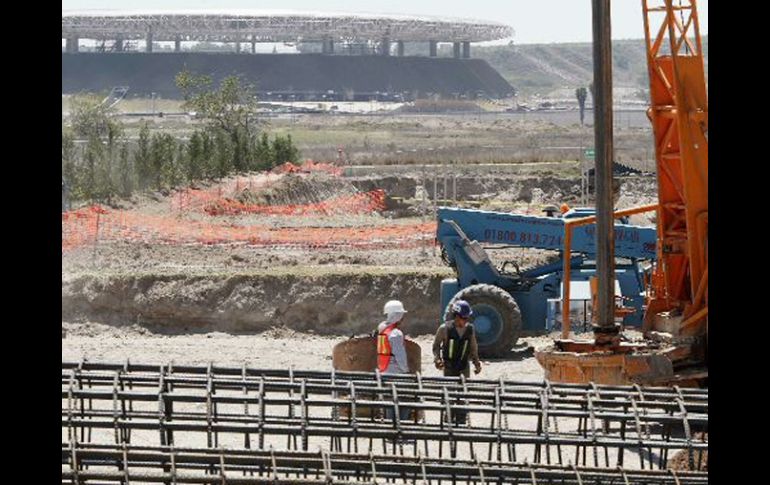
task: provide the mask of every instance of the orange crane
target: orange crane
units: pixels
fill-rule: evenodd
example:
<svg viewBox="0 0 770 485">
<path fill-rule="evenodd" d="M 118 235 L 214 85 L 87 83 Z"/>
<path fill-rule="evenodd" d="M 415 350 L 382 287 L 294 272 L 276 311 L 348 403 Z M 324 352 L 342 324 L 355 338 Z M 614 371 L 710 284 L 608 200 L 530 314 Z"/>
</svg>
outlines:
<svg viewBox="0 0 770 485">
<path fill-rule="evenodd" d="M 708 314 L 708 109 L 701 39 L 695 0 L 682 0 L 675 6 L 671 0 L 659 1 L 643 0 L 644 23 L 650 83 L 651 108 L 647 111 L 654 131 L 658 186 L 658 263 L 653 276 L 651 298 L 645 317 L 644 331 L 670 328 L 683 337 L 703 337 L 703 342 L 696 342 L 696 348 L 705 360 Z"/>
<path fill-rule="evenodd" d="M 615 216 L 657 209 L 657 262 L 653 273 L 643 327 L 645 342 L 615 343 L 609 347 L 602 342 L 578 342 L 567 339 L 569 320 L 565 318 L 564 338 L 556 341 L 554 347 L 535 354 L 546 371 L 546 379 L 565 382 L 630 383 L 700 385 L 707 382 L 708 292 L 708 111 L 703 55 L 696 0 L 652 0 L 642 0 L 651 102 L 648 114 L 653 126 L 658 184 L 658 205 L 616 212 Z M 574 221 L 566 229 L 567 241 L 572 227 L 593 222 L 594 217 Z M 566 282 L 564 300 L 569 301 L 568 286 Z M 568 244 L 563 258 L 570 260 Z"/>
</svg>

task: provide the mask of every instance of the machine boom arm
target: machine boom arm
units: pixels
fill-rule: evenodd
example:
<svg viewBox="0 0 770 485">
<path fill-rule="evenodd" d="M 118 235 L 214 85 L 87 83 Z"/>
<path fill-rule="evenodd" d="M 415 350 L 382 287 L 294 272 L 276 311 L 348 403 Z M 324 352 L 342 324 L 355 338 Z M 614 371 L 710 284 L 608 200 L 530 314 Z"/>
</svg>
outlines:
<svg viewBox="0 0 770 485">
<path fill-rule="evenodd" d="M 565 219 L 554 217 L 546 217 L 454 208 L 439 208 L 437 237 L 440 242 L 447 238 L 457 237 L 458 226 L 469 240 L 475 240 L 481 243 L 490 243 L 529 248 L 557 250 L 563 249 Z M 655 229 L 616 223 L 615 256 L 639 259 L 656 259 L 656 234 Z M 595 225 L 591 224 L 574 229 L 572 247 L 574 252 L 590 255 L 594 255 L 596 250 Z"/>
</svg>

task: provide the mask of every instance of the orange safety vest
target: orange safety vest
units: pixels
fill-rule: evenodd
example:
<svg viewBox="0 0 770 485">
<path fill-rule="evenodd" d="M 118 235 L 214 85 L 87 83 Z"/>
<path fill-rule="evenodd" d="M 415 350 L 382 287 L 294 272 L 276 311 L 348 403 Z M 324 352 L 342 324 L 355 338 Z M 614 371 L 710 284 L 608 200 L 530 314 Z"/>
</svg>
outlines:
<svg viewBox="0 0 770 485">
<path fill-rule="evenodd" d="M 398 322 L 396 322 L 387 326 L 382 332 L 378 334 L 377 350 L 378 358 L 378 367 L 380 372 L 384 372 L 387 368 L 390 362 L 392 356 L 392 352 L 389 340 L 389 336 L 393 329 L 397 326 Z"/>
</svg>

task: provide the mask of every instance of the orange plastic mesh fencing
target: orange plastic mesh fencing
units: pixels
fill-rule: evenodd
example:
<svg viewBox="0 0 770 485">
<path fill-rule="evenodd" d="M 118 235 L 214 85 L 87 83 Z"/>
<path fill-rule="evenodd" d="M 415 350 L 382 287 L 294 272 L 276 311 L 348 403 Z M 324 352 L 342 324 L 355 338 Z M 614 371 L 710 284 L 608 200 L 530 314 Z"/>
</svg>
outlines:
<svg viewBox="0 0 770 485">
<path fill-rule="evenodd" d="M 341 168 L 331 164 L 320 162 L 315 162 L 309 158 L 300 167 L 290 162 L 285 163 L 276 167 L 271 171 L 274 173 L 300 173 L 323 172 L 338 176 L 342 175 L 342 170 Z"/>
<path fill-rule="evenodd" d="M 252 214 L 273 215 L 323 215 L 346 214 L 362 214 L 382 211 L 386 209 L 385 199 L 386 195 L 383 189 L 377 189 L 367 192 L 335 197 L 321 202 L 305 204 L 269 205 L 241 202 L 228 197 L 224 194 L 238 193 L 246 189 L 254 190 L 263 187 L 269 186 L 270 182 L 266 177 L 264 179 L 240 180 L 230 181 L 225 187 L 221 186 L 211 189 L 186 189 L 176 192 L 171 199 L 171 205 L 172 211 L 180 213 L 199 211 L 213 216 L 226 215 Z"/>
<path fill-rule="evenodd" d="M 183 219 L 172 215 L 152 215 L 123 210 L 106 211 L 97 205 L 62 214 L 62 251 L 91 244 L 120 241 L 162 244 L 248 245 L 259 247 L 275 247 L 305 249 L 333 249 L 346 248 L 363 249 L 416 248 L 434 244 L 436 222 L 418 223 L 388 226 L 330 227 L 303 227 L 277 228 L 267 225 L 240 226 L 229 222 L 214 222 Z"/>
<path fill-rule="evenodd" d="M 377 189 L 369 192 L 337 197 L 319 203 L 296 205 L 278 205 L 274 206 L 244 203 L 230 199 L 219 199 L 206 204 L 203 210 L 210 215 L 237 215 L 247 213 L 252 214 L 275 215 L 327 215 L 344 213 L 349 214 L 362 214 L 385 210 L 385 190 Z"/>
<path fill-rule="evenodd" d="M 182 213 L 190 211 L 202 211 L 206 205 L 218 200 L 240 193 L 245 190 L 253 192 L 270 186 L 282 177 L 282 174 L 272 174 L 269 172 L 264 172 L 259 174 L 244 176 L 237 176 L 221 182 L 212 187 L 202 189 L 198 188 L 187 188 L 175 191 L 171 198 L 171 207 L 172 211 Z"/>
<path fill-rule="evenodd" d="M 336 166 L 308 161 L 301 167 L 286 163 L 274 173 L 268 172 L 230 178 L 206 189 L 185 189 L 177 191 L 170 198 L 170 211 L 160 214 L 150 214 L 136 210 L 107 210 L 97 205 L 62 213 L 62 250 L 100 242 L 122 241 L 161 244 L 243 244 L 262 247 L 309 248 L 321 249 L 350 248 L 370 249 L 423 247 L 435 244 L 435 222 L 380 226 L 375 223 L 354 227 L 319 227 L 312 221 L 303 222 L 300 227 L 275 227 L 271 224 L 240 224 L 232 219 L 220 220 L 207 216 L 272 215 L 299 218 L 328 215 L 366 214 L 385 210 L 385 192 L 379 189 L 367 192 L 336 196 L 320 202 L 294 205 L 265 205 L 241 202 L 231 197 L 245 190 L 257 193 L 260 189 L 269 188 L 287 173 L 306 173 L 310 171 L 326 171 L 337 177 Z"/>
</svg>

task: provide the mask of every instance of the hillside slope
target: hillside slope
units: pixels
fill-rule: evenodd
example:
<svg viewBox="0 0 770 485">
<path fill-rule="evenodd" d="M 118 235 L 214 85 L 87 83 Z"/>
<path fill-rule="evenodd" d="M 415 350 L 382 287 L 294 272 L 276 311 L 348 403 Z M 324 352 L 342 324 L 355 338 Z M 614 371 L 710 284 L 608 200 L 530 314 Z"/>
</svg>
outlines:
<svg viewBox="0 0 770 485">
<path fill-rule="evenodd" d="M 592 48 L 590 43 L 568 43 L 566 44 L 535 44 L 475 47 L 472 52 L 473 57 L 484 59 L 524 96 L 536 93 L 546 95 L 558 89 L 568 88 L 573 91 L 576 87 L 588 85 L 592 78 Z M 643 39 L 613 41 L 613 75 L 615 86 L 632 90 L 647 89 L 648 84 L 645 48 Z M 708 36 L 703 36 L 706 75 L 708 79 Z"/>
</svg>

